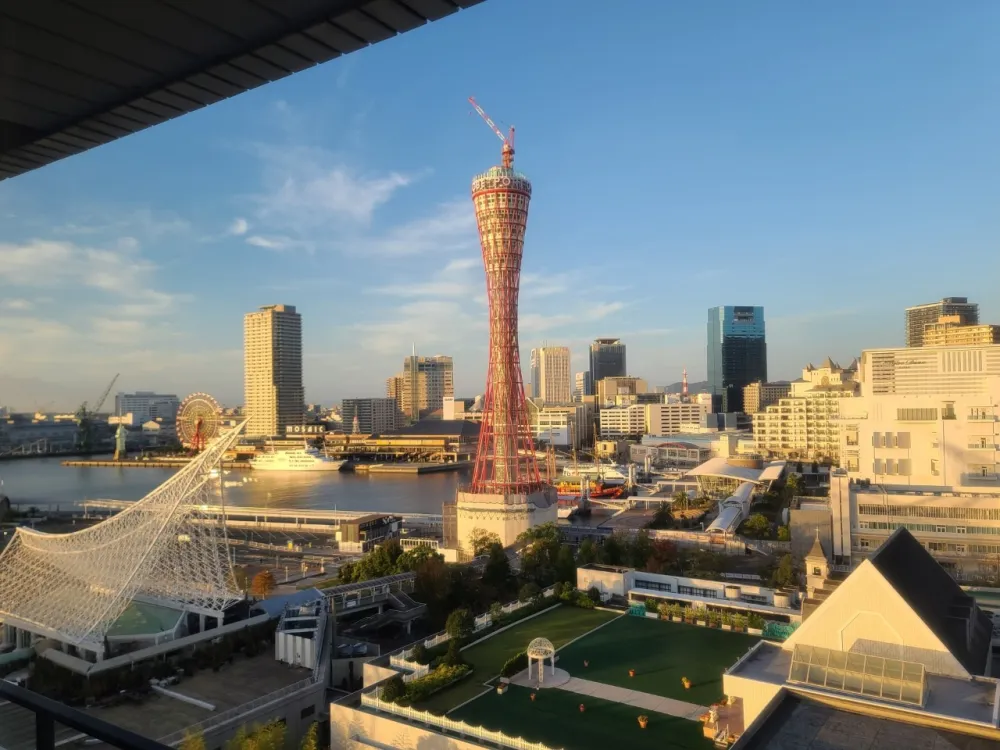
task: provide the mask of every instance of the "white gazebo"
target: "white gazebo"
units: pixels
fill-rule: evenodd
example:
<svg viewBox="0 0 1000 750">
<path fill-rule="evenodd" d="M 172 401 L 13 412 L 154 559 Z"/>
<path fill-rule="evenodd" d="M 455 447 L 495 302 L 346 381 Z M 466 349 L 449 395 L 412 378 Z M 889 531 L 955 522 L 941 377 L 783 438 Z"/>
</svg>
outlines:
<svg viewBox="0 0 1000 750">
<path fill-rule="evenodd" d="M 544 681 L 544 662 L 546 658 L 550 659 L 550 674 L 555 675 L 555 649 L 552 643 L 548 639 L 542 638 L 535 638 L 529 644 L 526 651 L 528 662 L 528 679 L 530 680 L 532 676 L 532 664 L 533 660 L 538 661 L 538 683 L 540 687 Z"/>
</svg>

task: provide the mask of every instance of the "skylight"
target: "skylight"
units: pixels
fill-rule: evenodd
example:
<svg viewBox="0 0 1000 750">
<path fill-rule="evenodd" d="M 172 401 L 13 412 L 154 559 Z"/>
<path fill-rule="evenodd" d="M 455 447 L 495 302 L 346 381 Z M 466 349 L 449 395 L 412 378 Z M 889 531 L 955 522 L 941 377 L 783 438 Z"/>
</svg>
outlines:
<svg viewBox="0 0 1000 750">
<path fill-rule="evenodd" d="M 925 671 L 922 664 L 860 653 L 842 652 L 824 648 L 804 645 L 795 645 L 788 677 L 789 682 L 913 705 L 923 706 L 925 689 Z"/>
</svg>

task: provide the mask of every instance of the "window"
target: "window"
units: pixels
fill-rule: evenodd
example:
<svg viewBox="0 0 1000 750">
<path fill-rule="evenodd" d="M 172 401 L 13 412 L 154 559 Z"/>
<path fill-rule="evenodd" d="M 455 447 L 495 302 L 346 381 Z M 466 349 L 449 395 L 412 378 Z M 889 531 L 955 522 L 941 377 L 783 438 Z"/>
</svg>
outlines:
<svg viewBox="0 0 1000 750">
<path fill-rule="evenodd" d="M 877 475 L 879 474 L 883 474 L 883 461 L 880 459 L 874 459 L 873 464 L 873 473 Z"/>
<path fill-rule="evenodd" d="M 938 459 L 931 459 L 930 466 L 930 470 L 932 475 L 937 476 L 939 475 L 939 463 Z"/>
<path fill-rule="evenodd" d="M 938 533 L 944 533 L 948 530 L 946 526 L 937 525 L 934 530 Z"/>
<path fill-rule="evenodd" d="M 804 645 L 795 645 L 787 681 L 850 693 L 860 694 L 891 701 L 923 706 L 925 691 L 925 672 L 922 664 L 851 652 L 844 652 Z"/>
<path fill-rule="evenodd" d="M 959 534 L 964 534 L 968 533 L 966 527 L 958 526 L 960 527 L 956 527 L 956 533 Z"/>
<path fill-rule="evenodd" d="M 899 408 L 897 411 L 897 421 L 936 421 L 938 417 L 938 410 L 935 408 Z"/>
</svg>

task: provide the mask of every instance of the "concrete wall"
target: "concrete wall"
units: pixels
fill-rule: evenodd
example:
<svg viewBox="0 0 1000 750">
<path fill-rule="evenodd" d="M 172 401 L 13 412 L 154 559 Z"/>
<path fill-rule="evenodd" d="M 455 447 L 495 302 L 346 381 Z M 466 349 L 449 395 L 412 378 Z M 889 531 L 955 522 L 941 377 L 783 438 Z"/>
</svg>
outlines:
<svg viewBox="0 0 1000 750">
<path fill-rule="evenodd" d="M 622 596 L 626 596 L 632 585 L 633 571 L 617 571 L 592 569 L 581 567 L 577 569 L 577 588 L 581 590 L 586 591 L 595 586 L 602 594 Z"/>
<path fill-rule="evenodd" d="M 456 495 L 457 539 L 459 546 L 467 549 L 471 532 L 475 529 L 496 533 L 505 547 L 514 544 L 520 534 L 537 525 L 557 521 L 557 496 L 554 488 L 526 495 L 476 494 L 461 492 Z"/>
<path fill-rule="evenodd" d="M 374 714 L 335 704 L 330 704 L 331 745 L 331 750 L 371 750 L 372 746 L 404 750 L 482 750 L 482 745 L 437 733 L 384 715 Z"/>
<path fill-rule="evenodd" d="M 726 696 L 733 696 L 742 698 L 744 722 L 745 727 L 749 726 L 753 721 L 769 704 L 774 697 L 783 689 L 783 685 L 750 679 L 723 673 L 723 691 Z"/>
</svg>

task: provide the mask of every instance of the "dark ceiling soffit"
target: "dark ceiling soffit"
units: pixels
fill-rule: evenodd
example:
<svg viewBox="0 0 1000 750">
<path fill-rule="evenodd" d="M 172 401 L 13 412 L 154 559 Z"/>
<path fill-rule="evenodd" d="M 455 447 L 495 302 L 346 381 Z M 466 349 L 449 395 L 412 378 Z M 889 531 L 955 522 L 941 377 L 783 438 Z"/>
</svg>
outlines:
<svg viewBox="0 0 1000 750">
<path fill-rule="evenodd" d="M 284 15 L 286 23 L 212 60 L 204 60 L 140 90 L 131 90 L 115 103 L 91 108 L 82 114 L 71 116 L 54 130 L 46 131 L 0 120 L 0 181 L 141 130 L 302 70 L 347 54 L 477 4 L 483 0 L 273 0 L 256 0 L 255 7 L 275 17 Z M 206 4 L 195 20 L 199 23 L 210 22 L 214 8 Z M 62 95 L 63 107 L 72 96 Z"/>
</svg>

